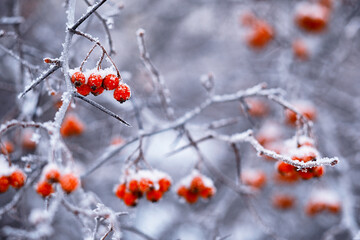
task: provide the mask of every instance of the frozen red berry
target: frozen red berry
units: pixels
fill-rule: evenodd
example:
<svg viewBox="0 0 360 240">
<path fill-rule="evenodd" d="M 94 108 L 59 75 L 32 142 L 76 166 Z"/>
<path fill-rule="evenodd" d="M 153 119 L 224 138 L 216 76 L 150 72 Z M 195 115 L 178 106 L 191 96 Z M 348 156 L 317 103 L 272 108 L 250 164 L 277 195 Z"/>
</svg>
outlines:
<svg viewBox="0 0 360 240">
<path fill-rule="evenodd" d="M 131 94 L 131 93 L 130 89 L 128 85 L 123 83 L 120 83 L 117 87 L 114 92 L 114 98 L 121 103 L 122 103 L 126 101 L 130 98 Z"/>
<path fill-rule="evenodd" d="M 107 90 L 114 90 L 119 84 L 119 79 L 116 75 L 112 74 L 109 74 L 104 78 L 103 83 L 103 88 Z"/>
<path fill-rule="evenodd" d="M 125 204 L 125 205 L 129 206 L 134 207 L 137 205 L 137 200 L 138 202 L 137 196 L 130 192 L 126 192 L 124 195 L 123 200 Z"/>
<path fill-rule="evenodd" d="M 207 199 L 211 197 L 215 194 L 215 192 L 214 188 L 211 187 L 207 187 L 200 192 L 200 196 L 205 199 Z"/>
<path fill-rule="evenodd" d="M 124 198 L 126 191 L 126 184 L 119 184 L 116 189 L 115 195 L 119 198 L 122 199 Z"/>
<path fill-rule="evenodd" d="M 38 183 L 36 188 L 36 192 L 43 197 L 44 197 L 44 198 L 49 196 L 50 194 L 54 192 L 54 189 L 52 184 L 46 181 L 42 181 Z"/>
<path fill-rule="evenodd" d="M 293 196 L 285 194 L 276 194 L 272 199 L 273 206 L 278 209 L 285 210 L 289 209 L 293 207 L 295 203 L 295 199 Z"/>
<path fill-rule="evenodd" d="M 299 176 L 303 179 L 306 180 L 311 179 L 313 177 L 313 173 L 312 173 L 311 169 L 307 168 L 309 169 L 307 169 L 303 171 L 302 170 L 298 171 Z"/>
<path fill-rule="evenodd" d="M 168 191 L 171 185 L 171 181 L 170 180 L 166 178 L 161 178 L 163 179 L 160 179 L 158 183 L 159 185 L 159 190 L 163 192 L 164 192 Z"/>
<path fill-rule="evenodd" d="M 45 178 L 48 182 L 52 183 L 59 182 L 60 180 L 61 175 L 59 171 L 57 169 L 53 168 L 54 169 L 50 169 L 45 172 Z"/>
<path fill-rule="evenodd" d="M 188 190 L 187 189 L 185 186 L 180 186 L 177 191 L 177 194 L 181 197 L 185 197 L 186 194 Z"/>
<path fill-rule="evenodd" d="M 9 180 L 10 179 L 6 176 L 1 176 L 0 179 L 0 193 L 3 193 L 7 191 L 10 185 Z"/>
<path fill-rule="evenodd" d="M 151 201 L 152 202 L 156 202 L 160 200 L 162 196 L 162 192 L 158 190 L 151 190 L 147 192 L 146 195 L 147 200 Z"/>
<path fill-rule="evenodd" d="M 17 189 L 21 188 L 25 183 L 26 179 L 26 175 L 20 170 L 16 170 L 10 175 L 9 180 L 11 186 Z"/>
<path fill-rule="evenodd" d="M 80 95 L 87 96 L 92 90 L 88 84 L 85 84 L 81 85 L 82 86 L 76 88 L 77 91 Z"/>
<path fill-rule="evenodd" d="M 83 132 L 84 128 L 84 124 L 74 115 L 68 115 L 64 120 L 60 130 L 61 135 L 64 137 L 76 136 L 81 134 Z"/>
<path fill-rule="evenodd" d="M 66 173 L 68 174 L 64 174 L 60 179 L 60 184 L 62 188 L 65 192 L 69 194 L 76 190 L 79 184 L 79 179 L 75 175 L 71 173 Z"/>
<path fill-rule="evenodd" d="M 95 90 L 91 91 L 91 93 L 95 96 L 97 96 L 103 93 L 104 92 L 104 88 L 102 87 L 100 87 Z"/>
<path fill-rule="evenodd" d="M 76 86 L 74 87 L 79 87 L 86 83 L 85 75 L 81 72 L 76 72 L 72 75 L 71 79 L 72 83 Z"/>
<path fill-rule="evenodd" d="M 205 186 L 203 181 L 201 177 L 199 176 L 195 176 L 197 177 L 194 177 L 192 181 L 191 180 L 190 188 L 189 190 L 194 193 L 198 193 L 205 189 Z"/>
<path fill-rule="evenodd" d="M 324 174 L 324 170 L 325 171 L 323 166 L 318 166 L 314 168 L 313 172 L 313 176 L 316 177 L 320 177 Z"/>
<path fill-rule="evenodd" d="M 149 191 L 154 188 L 154 184 L 153 183 L 150 179 L 144 178 L 142 178 L 139 182 L 139 190 L 144 193 Z"/>
<path fill-rule="evenodd" d="M 130 180 L 128 184 L 128 188 L 130 192 L 135 193 L 139 191 L 140 191 L 139 186 L 139 184 L 137 180 Z"/>
<path fill-rule="evenodd" d="M 198 194 L 193 192 L 189 190 L 188 190 L 185 195 L 184 197 L 186 201 L 190 204 L 192 204 L 196 202 L 197 202 L 199 196 Z"/>
<path fill-rule="evenodd" d="M 102 85 L 102 79 L 101 75 L 94 73 L 93 73 L 89 76 L 88 80 L 87 85 L 94 91 L 101 87 Z"/>
</svg>

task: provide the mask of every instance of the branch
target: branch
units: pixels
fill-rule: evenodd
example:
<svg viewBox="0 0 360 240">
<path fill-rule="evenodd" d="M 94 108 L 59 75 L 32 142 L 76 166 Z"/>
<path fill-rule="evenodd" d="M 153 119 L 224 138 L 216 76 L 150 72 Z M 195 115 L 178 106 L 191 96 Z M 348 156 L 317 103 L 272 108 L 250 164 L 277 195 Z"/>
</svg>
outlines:
<svg viewBox="0 0 360 240">
<path fill-rule="evenodd" d="M 81 95 L 76 92 L 73 92 L 73 96 L 82 100 L 97 108 L 102 111 L 118 120 L 128 126 L 132 126 L 130 124 L 125 121 L 116 114 L 99 104 L 92 100 L 85 97 Z"/>
</svg>

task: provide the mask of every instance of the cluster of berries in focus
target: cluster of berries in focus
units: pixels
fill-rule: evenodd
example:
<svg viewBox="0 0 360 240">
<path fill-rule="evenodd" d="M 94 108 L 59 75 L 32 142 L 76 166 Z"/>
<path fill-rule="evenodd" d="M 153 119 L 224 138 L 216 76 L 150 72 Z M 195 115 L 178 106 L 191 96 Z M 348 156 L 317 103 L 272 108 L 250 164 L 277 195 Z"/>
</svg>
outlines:
<svg viewBox="0 0 360 240">
<path fill-rule="evenodd" d="M 292 160 L 296 160 L 302 162 L 316 161 L 316 160 L 320 155 L 314 146 L 314 141 L 310 137 L 301 136 L 297 138 L 295 137 L 285 142 L 285 147 L 282 153 L 283 154 L 292 158 Z M 301 170 L 297 170 L 294 166 L 281 161 L 276 163 L 276 167 L 278 171 L 282 176 L 293 179 L 301 178 L 305 180 L 310 179 L 314 177 L 321 177 L 324 173 L 324 166 L 317 166 L 312 168 L 308 168 Z"/>
<path fill-rule="evenodd" d="M 18 168 L 13 166 L 9 167 L 8 163 L 3 159 L 0 159 L 0 193 L 3 193 L 7 191 L 10 186 L 16 189 L 19 189 L 24 186 L 27 177 L 26 176 L 24 172 Z"/>
<path fill-rule="evenodd" d="M 152 202 L 156 202 L 160 200 L 165 192 L 169 190 L 172 184 L 172 181 L 169 175 L 165 173 L 158 170 L 140 170 L 136 171 L 127 170 L 125 174 L 121 177 L 120 182 L 114 189 L 115 195 L 120 199 L 122 199 L 125 205 L 133 207 L 137 205 L 139 199 L 145 195 L 147 200 Z"/>
<path fill-rule="evenodd" d="M 95 69 L 87 70 L 83 72 L 78 69 L 70 70 L 71 80 L 79 94 L 86 96 L 91 93 L 96 96 L 102 94 L 106 90 L 114 90 L 113 95 L 115 99 L 121 103 L 125 102 L 130 98 L 131 94 L 130 88 L 127 84 L 123 83 L 115 71 L 111 68 L 107 68 L 105 69 Z"/>
<path fill-rule="evenodd" d="M 197 170 L 193 170 L 191 174 L 182 179 L 181 179 L 176 188 L 176 193 L 177 191 L 178 196 L 185 199 L 187 203 L 191 204 L 196 203 L 199 198 L 200 197 L 204 199 L 208 199 L 212 197 L 216 192 L 216 189 L 211 179 L 203 175 L 198 171 Z"/>
<path fill-rule="evenodd" d="M 59 184 L 62 189 L 65 193 L 69 194 L 73 192 L 77 189 L 80 184 L 80 181 L 78 177 L 74 173 L 67 171 L 62 171 L 57 165 L 53 164 L 48 164 L 44 169 L 41 176 L 40 181 L 37 183 L 36 188 L 36 192 L 44 198 L 49 196 L 53 193 L 55 192 L 55 184 Z"/>
</svg>

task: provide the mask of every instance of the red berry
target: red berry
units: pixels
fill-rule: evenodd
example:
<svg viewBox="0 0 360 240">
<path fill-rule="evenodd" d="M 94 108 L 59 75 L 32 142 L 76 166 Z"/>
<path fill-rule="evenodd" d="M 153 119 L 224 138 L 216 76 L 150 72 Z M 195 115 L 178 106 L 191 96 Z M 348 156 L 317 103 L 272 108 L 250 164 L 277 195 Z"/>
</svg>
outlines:
<svg viewBox="0 0 360 240">
<path fill-rule="evenodd" d="M 13 143 L 12 143 L 9 141 L 4 141 L 1 145 L 1 150 L 0 152 L 3 154 L 7 154 L 5 153 L 9 154 L 13 152 L 14 151 L 14 147 Z"/>
<path fill-rule="evenodd" d="M 285 175 L 291 174 L 295 170 L 294 166 L 291 165 L 284 162 L 279 162 L 277 165 L 277 169 L 280 174 Z"/>
<path fill-rule="evenodd" d="M 95 90 L 90 92 L 95 96 L 97 96 L 103 93 L 104 89 L 103 87 L 100 87 Z"/>
<path fill-rule="evenodd" d="M 324 203 L 318 202 L 309 202 L 307 206 L 306 207 L 305 211 L 307 215 L 312 216 L 321 212 L 325 209 L 326 205 Z"/>
<path fill-rule="evenodd" d="M 180 197 L 185 197 L 186 194 L 188 190 L 185 186 L 182 186 L 178 188 L 177 193 Z"/>
<path fill-rule="evenodd" d="M 241 177 L 243 182 L 247 185 L 251 186 L 251 187 L 259 189 L 263 187 L 265 185 L 266 181 L 266 176 L 264 172 L 256 170 L 248 170 L 243 172 Z"/>
<path fill-rule="evenodd" d="M 139 183 L 139 190 L 143 193 L 147 192 L 148 191 L 149 191 L 154 188 L 153 182 L 150 179 L 142 178 Z"/>
<path fill-rule="evenodd" d="M 126 205 L 129 206 L 133 207 L 137 205 L 137 196 L 130 192 L 126 192 L 124 195 L 123 200 Z"/>
<path fill-rule="evenodd" d="M 135 193 L 140 191 L 139 186 L 139 184 L 137 180 L 130 180 L 130 182 L 128 184 L 128 188 L 130 192 Z"/>
<path fill-rule="evenodd" d="M 104 79 L 103 84 L 104 89 L 109 90 L 114 90 L 119 84 L 119 79 L 116 75 L 112 74 L 108 74 Z"/>
<path fill-rule="evenodd" d="M 335 214 L 339 213 L 341 209 L 341 207 L 339 203 L 331 203 L 333 204 L 329 204 L 326 206 L 329 212 Z"/>
<path fill-rule="evenodd" d="M 0 179 L 0 193 L 3 193 L 7 191 L 10 185 L 9 180 L 10 179 L 6 176 L 1 176 Z"/>
<path fill-rule="evenodd" d="M 89 76 L 87 86 L 88 84 L 90 88 L 94 91 L 101 87 L 102 83 L 102 79 L 101 75 L 93 73 Z"/>
<path fill-rule="evenodd" d="M 26 177 L 24 173 L 20 170 L 16 170 L 10 175 L 9 180 L 11 186 L 17 189 L 21 188 L 25 183 Z"/>
<path fill-rule="evenodd" d="M 71 79 L 72 83 L 76 86 L 74 87 L 79 87 L 83 85 L 83 83 L 84 85 L 86 80 L 84 74 L 81 72 L 76 72 L 72 75 Z"/>
<path fill-rule="evenodd" d="M 60 179 L 60 184 L 63 190 L 68 194 L 76 190 L 79 184 L 79 180 L 74 174 L 70 173 L 63 175 Z"/>
<path fill-rule="evenodd" d="M 36 188 L 36 192 L 42 196 L 42 197 L 46 197 L 50 195 L 50 194 L 54 192 L 54 189 L 52 184 L 47 182 L 48 181 L 42 181 L 38 183 Z"/>
<path fill-rule="evenodd" d="M 317 33 L 321 32 L 326 29 L 326 28 L 328 24 L 330 12 L 328 8 L 317 3 L 303 3 L 298 6 L 295 16 L 295 21 L 299 27 L 308 32 Z"/>
<path fill-rule="evenodd" d="M 302 171 L 303 170 L 298 171 L 299 176 L 303 179 L 306 180 L 310 179 L 314 176 L 313 175 L 312 171 L 308 168 L 305 170 L 307 170 L 306 172 Z"/>
<path fill-rule="evenodd" d="M 284 210 L 289 209 L 293 207 L 295 202 L 295 198 L 289 195 L 283 194 L 276 194 L 272 199 L 273 206 L 276 208 Z"/>
<path fill-rule="evenodd" d="M 156 202 L 161 199 L 162 195 L 162 192 L 159 190 L 151 190 L 147 192 L 146 195 L 147 200 L 151 201 L 152 202 Z"/>
<path fill-rule="evenodd" d="M 50 183 L 59 182 L 60 180 L 61 175 L 59 171 L 56 169 L 49 169 L 45 174 L 45 179 Z"/>
<path fill-rule="evenodd" d="M 117 87 L 114 92 L 114 98 L 121 103 L 122 103 L 129 99 L 131 95 L 131 93 L 130 89 L 128 85 L 123 83 L 120 83 Z"/>
<path fill-rule="evenodd" d="M 324 173 L 324 167 L 322 166 L 318 166 L 314 168 L 313 172 L 313 176 L 316 177 L 321 177 Z"/>
<path fill-rule="evenodd" d="M 25 131 L 22 136 L 22 147 L 27 150 L 32 151 L 36 149 L 36 142 L 32 140 L 32 137 L 34 133 L 30 130 L 31 131 Z"/>
<path fill-rule="evenodd" d="M 83 132 L 84 128 L 84 124 L 74 115 L 68 115 L 64 120 L 60 130 L 61 135 L 64 137 L 74 136 L 79 135 Z"/>
<path fill-rule="evenodd" d="M 184 197 L 186 201 L 190 204 L 192 204 L 196 202 L 197 202 L 198 198 L 198 194 L 196 193 L 191 192 L 193 191 L 188 190 L 185 195 Z"/>
<path fill-rule="evenodd" d="M 160 188 L 158 189 L 162 192 L 164 192 L 168 191 L 171 185 L 171 181 L 170 180 L 166 178 L 161 178 L 163 179 L 160 179 L 158 183 Z"/>
<path fill-rule="evenodd" d="M 89 85 L 85 84 L 81 85 L 81 86 L 76 88 L 78 93 L 81 95 L 86 96 L 92 91 L 92 90 Z"/>
<path fill-rule="evenodd" d="M 201 197 L 206 199 L 211 197 L 213 196 L 215 192 L 213 188 L 211 187 L 206 187 L 205 189 L 200 192 L 200 195 Z"/>
<path fill-rule="evenodd" d="M 191 182 L 189 191 L 194 192 L 192 193 L 197 193 L 203 191 L 205 188 L 205 186 L 201 177 L 199 176 L 196 177 L 195 176 Z"/>
<path fill-rule="evenodd" d="M 116 189 L 115 195 L 119 198 L 122 199 L 124 198 L 126 191 L 126 184 L 119 184 L 117 188 Z"/>
<path fill-rule="evenodd" d="M 274 31 L 272 27 L 266 22 L 261 20 L 256 20 L 252 27 L 252 31 L 248 34 L 247 38 L 247 42 L 249 46 L 259 49 L 264 47 L 273 39 L 274 35 Z"/>
</svg>

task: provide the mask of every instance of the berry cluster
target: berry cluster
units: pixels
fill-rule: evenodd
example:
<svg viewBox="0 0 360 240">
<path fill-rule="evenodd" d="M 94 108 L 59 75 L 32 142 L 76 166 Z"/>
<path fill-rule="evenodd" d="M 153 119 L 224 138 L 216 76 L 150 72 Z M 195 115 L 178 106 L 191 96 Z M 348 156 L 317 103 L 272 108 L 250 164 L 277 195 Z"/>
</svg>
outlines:
<svg viewBox="0 0 360 240">
<path fill-rule="evenodd" d="M 60 132 L 63 137 L 67 137 L 80 135 L 84 130 L 84 124 L 80 121 L 76 115 L 72 114 L 68 115 L 67 115 L 64 120 L 61 127 Z"/>
<path fill-rule="evenodd" d="M 246 37 L 246 41 L 247 43 L 250 47 L 260 49 L 264 47 L 273 39 L 274 35 L 274 31 L 273 29 L 266 21 L 259 19 L 253 14 L 249 12 L 249 13 L 244 14 L 242 17 L 241 22 L 244 26 L 248 27 L 250 31 L 248 33 Z"/>
<path fill-rule="evenodd" d="M 24 172 L 16 167 L 12 166 L 13 167 L 9 167 L 7 162 L 3 159 L 1 159 L 0 166 L 0 193 L 3 193 L 7 191 L 10 186 L 11 186 L 16 189 L 19 189 L 24 186 L 26 180 L 26 176 Z"/>
<path fill-rule="evenodd" d="M 314 147 L 314 141 L 308 137 L 302 136 L 297 139 L 293 138 L 285 142 L 287 152 L 284 151 L 283 154 L 289 156 L 294 160 L 302 162 L 307 162 L 316 160 L 319 156 L 318 151 Z M 321 177 L 324 173 L 324 166 L 319 166 L 312 168 L 307 168 L 303 170 L 298 171 L 295 167 L 289 164 L 279 161 L 276 165 L 278 172 L 285 177 L 292 178 L 296 178 L 300 177 L 305 180 L 310 179 L 314 177 Z"/>
<path fill-rule="evenodd" d="M 182 179 L 179 183 L 176 189 L 177 189 L 177 194 L 181 197 L 185 199 L 187 203 L 192 204 L 196 202 L 197 202 L 198 198 L 201 197 L 205 199 L 209 199 L 210 198 L 215 194 L 216 190 L 212 180 L 209 178 L 203 175 L 199 172 L 197 170 L 193 170 L 193 172 L 189 175 Z"/>
<path fill-rule="evenodd" d="M 261 189 L 266 183 L 266 176 L 264 172 L 260 170 L 252 169 L 245 169 L 242 171 L 241 178 L 244 184 L 248 185 L 256 189 Z"/>
<path fill-rule="evenodd" d="M 338 197 L 335 193 L 328 190 L 322 190 L 317 192 L 311 196 L 310 200 L 307 204 L 305 211 L 308 216 L 313 216 L 320 213 L 326 211 L 335 214 L 339 213 L 341 209 L 341 205 Z"/>
<path fill-rule="evenodd" d="M 36 187 L 36 192 L 43 197 L 47 197 L 54 192 L 55 192 L 54 184 L 55 184 L 59 183 L 64 192 L 68 193 L 69 194 L 76 190 L 79 185 L 80 182 L 78 177 L 73 173 L 69 172 L 64 172 L 56 165 L 52 164 L 48 164 L 43 170 L 41 178 Z"/>
<path fill-rule="evenodd" d="M 121 81 L 117 75 L 116 71 L 111 68 L 101 69 L 99 70 L 95 69 L 87 70 L 83 72 L 78 69 L 70 70 L 69 72 L 71 76 L 71 80 L 75 87 L 78 93 L 86 97 L 89 93 L 91 93 L 96 96 L 102 94 L 104 90 L 114 90 L 113 96 L 118 102 L 122 103 L 129 99 L 131 95 L 131 92 L 129 86 Z"/>
<path fill-rule="evenodd" d="M 120 179 L 120 183 L 115 187 L 114 191 L 116 196 L 120 199 L 122 199 L 125 205 L 134 207 L 138 204 L 138 199 L 145 195 L 147 200 L 152 202 L 156 202 L 160 200 L 165 192 L 167 192 L 172 184 L 171 178 L 165 173 L 158 170 L 140 170 L 136 172 L 132 171 L 127 171 L 125 175 Z"/>
</svg>

